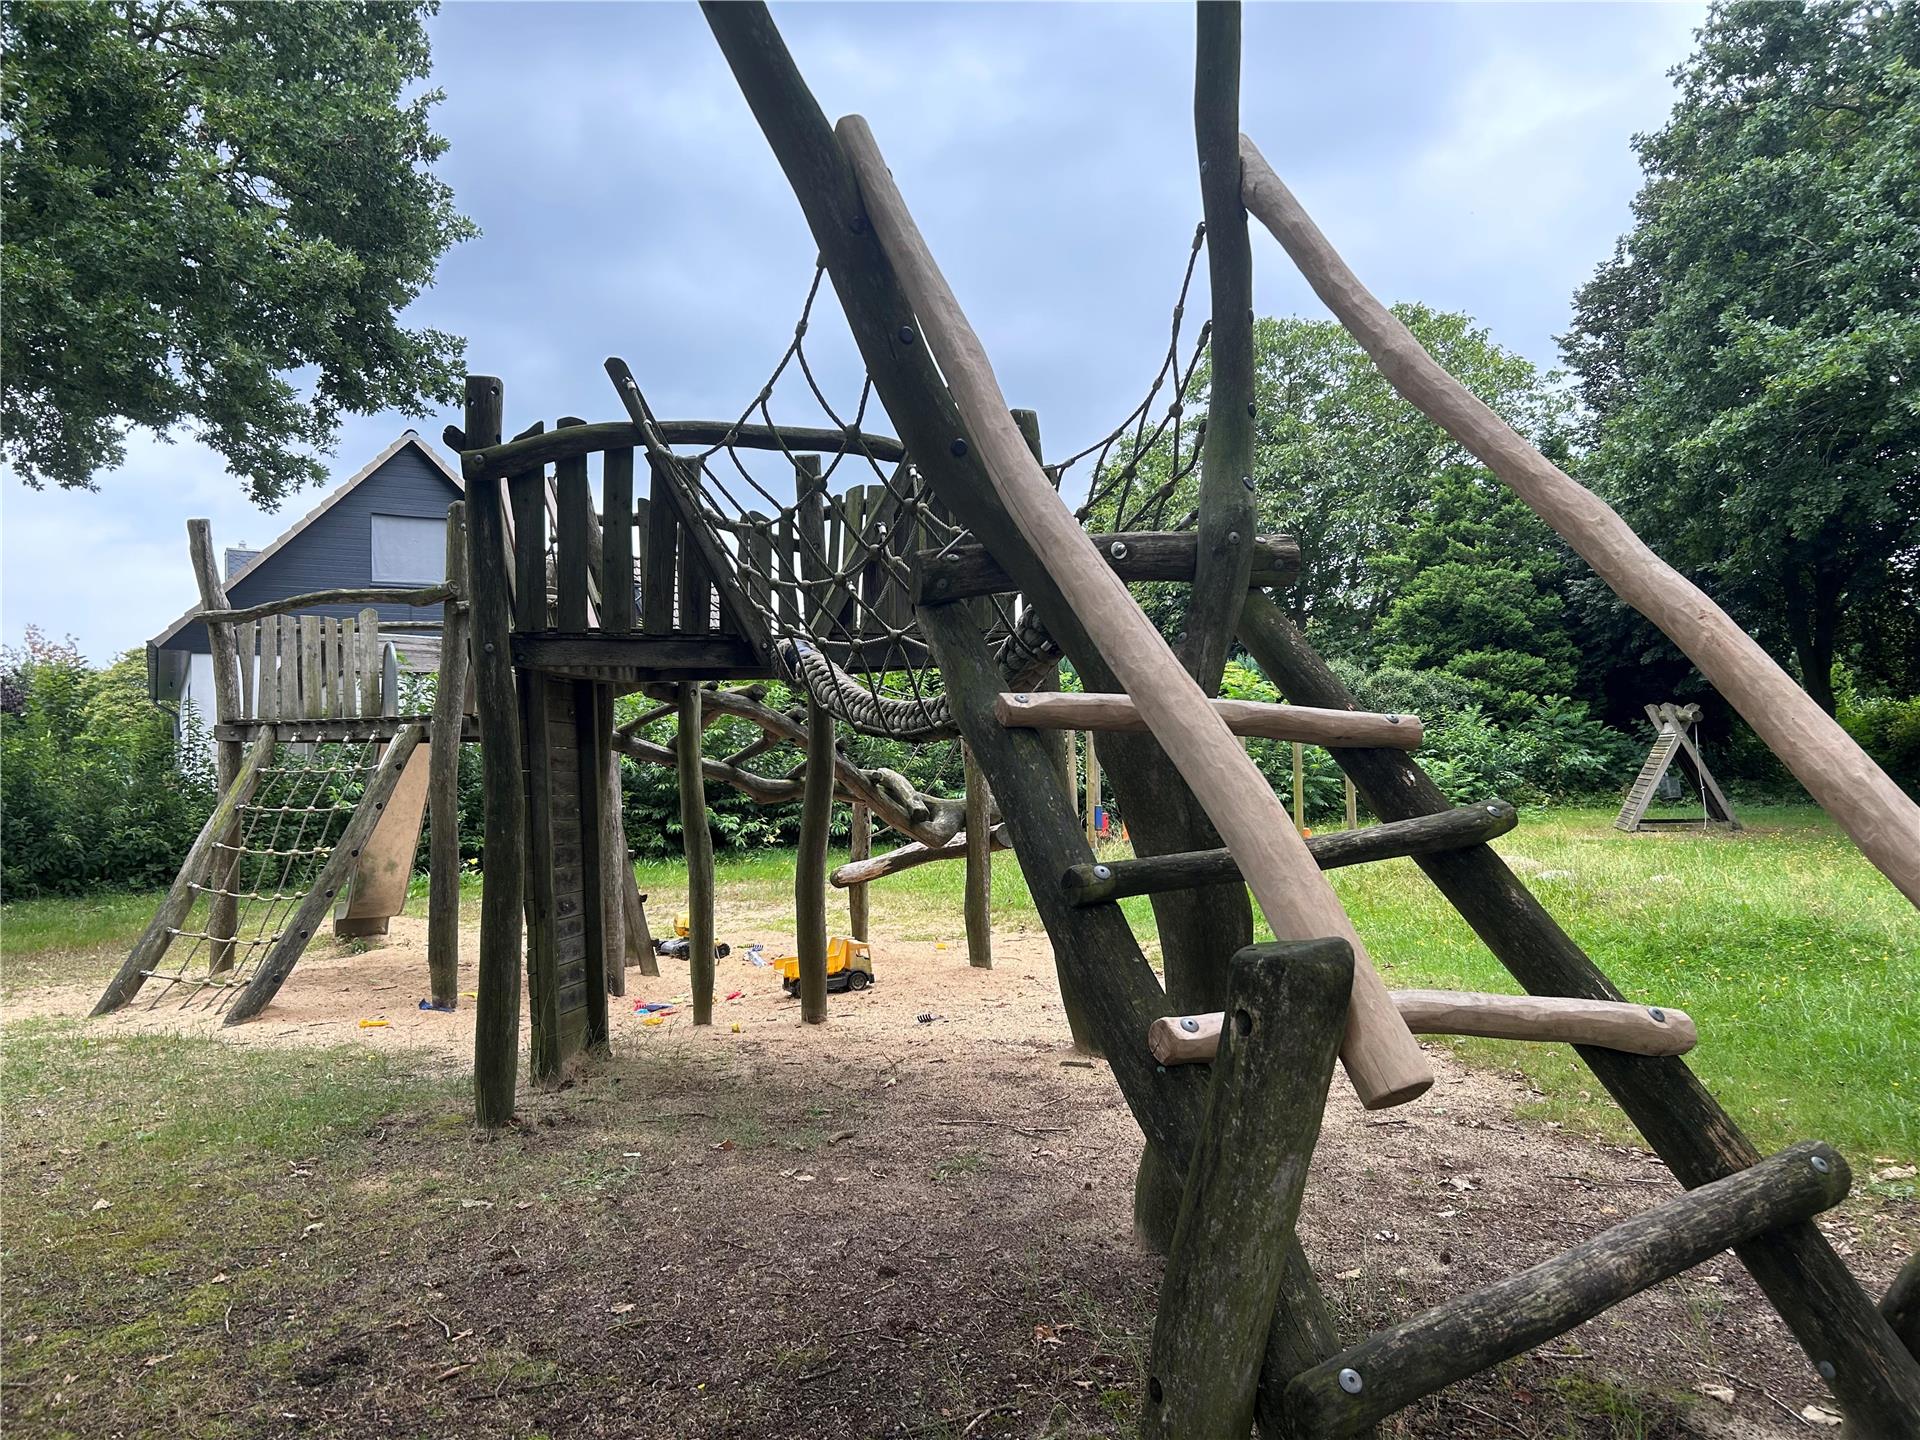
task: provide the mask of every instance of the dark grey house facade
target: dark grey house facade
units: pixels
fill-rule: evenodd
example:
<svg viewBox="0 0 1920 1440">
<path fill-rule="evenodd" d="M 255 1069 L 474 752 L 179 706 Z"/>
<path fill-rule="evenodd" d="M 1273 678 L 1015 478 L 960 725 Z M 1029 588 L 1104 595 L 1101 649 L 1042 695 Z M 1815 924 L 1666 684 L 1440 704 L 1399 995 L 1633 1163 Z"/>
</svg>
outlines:
<svg viewBox="0 0 1920 1440">
<path fill-rule="evenodd" d="M 228 600 L 236 609 L 317 590 L 347 587 L 428 585 L 443 580 L 446 509 L 464 493 L 456 469 L 410 429 L 327 495 L 316 508 L 261 551 L 227 550 L 225 581 Z M 210 726 L 213 716 L 211 655 L 206 629 L 189 611 L 147 643 L 150 694 L 157 701 L 177 703 L 182 715 L 193 709 Z M 437 669 L 438 632 L 405 632 L 392 637 L 405 663 L 417 669 Z M 439 622 L 442 607 L 417 607 L 379 606 L 382 621 Z M 356 615 L 360 606 L 317 606 L 314 614 Z"/>
</svg>

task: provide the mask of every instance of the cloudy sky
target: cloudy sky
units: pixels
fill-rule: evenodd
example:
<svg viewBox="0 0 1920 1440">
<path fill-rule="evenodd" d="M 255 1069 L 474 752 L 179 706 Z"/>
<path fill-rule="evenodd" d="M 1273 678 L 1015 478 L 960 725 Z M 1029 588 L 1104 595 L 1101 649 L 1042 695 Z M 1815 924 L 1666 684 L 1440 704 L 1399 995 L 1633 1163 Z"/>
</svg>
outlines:
<svg viewBox="0 0 1920 1440">
<path fill-rule="evenodd" d="M 740 413 L 788 340 L 815 256 L 800 213 L 694 7 L 668 4 L 454 4 L 433 21 L 439 129 L 453 144 L 440 170 L 485 234 L 450 254 L 409 318 L 467 336 L 469 369 L 505 378 L 508 432 L 564 414 L 618 418 L 602 358 L 625 355 L 660 414 L 718 419 Z M 1080 448 L 1136 404 L 1153 372 L 1200 204 L 1191 139 L 1192 10 L 1178 4 L 987 5 L 776 5 L 775 14 L 827 114 L 867 115 L 909 203 L 992 356 L 1010 402 L 1040 411 L 1049 456 Z M 1625 227 L 1638 178 L 1628 140 L 1663 121 L 1701 9 L 1690 4 L 1254 4 L 1245 12 L 1243 125 L 1364 280 L 1381 296 L 1470 312 L 1504 345 L 1552 365 L 1573 292 Z M 271 516 L 254 509 L 217 459 L 184 436 L 172 446 L 135 436 L 125 468 L 101 479 L 101 493 L 31 493 L 9 476 L 0 497 L 0 626 L 12 644 L 29 624 L 74 637 L 96 662 L 146 640 L 192 601 L 184 521 L 209 515 L 217 543 L 264 545 L 318 500 L 308 491 Z M 1263 314 L 1325 315 L 1276 245 L 1255 227 L 1256 304 Z M 344 477 L 411 423 L 435 442 L 451 414 L 416 423 L 394 414 L 350 419 L 331 464 Z M 829 300 L 809 337 L 839 395 L 858 385 L 850 348 Z M 817 424 L 797 403 L 779 418 Z"/>
</svg>

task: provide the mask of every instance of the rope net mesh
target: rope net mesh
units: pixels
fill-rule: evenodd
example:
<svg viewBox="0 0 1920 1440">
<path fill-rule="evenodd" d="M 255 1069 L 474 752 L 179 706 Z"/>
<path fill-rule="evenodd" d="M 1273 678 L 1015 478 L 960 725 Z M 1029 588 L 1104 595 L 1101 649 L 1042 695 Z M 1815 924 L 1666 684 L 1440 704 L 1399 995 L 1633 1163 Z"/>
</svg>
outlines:
<svg viewBox="0 0 1920 1440">
<path fill-rule="evenodd" d="M 901 740 L 941 739 L 955 733 L 938 672 L 918 631 L 911 598 L 913 555 L 949 556 L 975 540 L 939 501 L 909 456 L 893 464 L 878 458 L 864 423 L 875 401 L 871 376 L 863 373 L 853 405 L 839 408 L 829 399 L 807 354 L 806 340 L 826 271 L 816 267 L 792 336 L 767 379 L 719 441 L 695 453 L 675 453 L 664 443 L 638 390 L 628 396 L 651 467 L 668 471 L 724 575 L 767 632 L 787 677 L 859 733 Z M 1205 423 L 1183 425 L 1188 398 L 1206 351 L 1210 324 L 1183 342 L 1186 303 L 1204 241 L 1204 226 L 1196 228 L 1172 314 L 1168 346 L 1144 398 L 1102 438 L 1045 469 L 1056 490 L 1075 468 L 1089 461 L 1087 496 L 1074 513 L 1084 525 L 1115 530 L 1192 528 L 1192 512 L 1169 524 L 1167 516 L 1196 470 Z M 1060 656 L 1029 606 L 1011 592 L 970 600 L 1011 689 L 1029 688 L 1049 672 Z M 774 412 L 775 396 L 800 389 L 841 442 L 832 452 L 795 451 Z M 733 442 L 741 426 L 768 426 L 776 447 L 750 449 Z M 716 605 L 702 622 L 722 625 L 726 617 Z"/>
<path fill-rule="evenodd" d="M 280 940 L 356 810 L 385 749 L 385 740 L 356 744 L 281 745 L 262 770 L 228 837 L 216 843 L 205 874 L 193 881 L 194 904 L 153 969 L 144 972 L 142 999 L 150 1009 L 171 998 L 182 1006 L 223 1010 L 252 978 Z M 231 924 L 219 918 L 229 908 Z"/>
</svg>

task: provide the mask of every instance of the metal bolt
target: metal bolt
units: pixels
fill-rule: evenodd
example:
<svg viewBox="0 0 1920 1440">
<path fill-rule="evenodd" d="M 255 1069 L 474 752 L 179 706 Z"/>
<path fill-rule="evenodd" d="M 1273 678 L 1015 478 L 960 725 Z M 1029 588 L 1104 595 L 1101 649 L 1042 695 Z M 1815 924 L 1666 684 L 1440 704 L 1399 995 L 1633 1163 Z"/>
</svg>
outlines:
<svg viewBox="0 0 1920 1440">
<path fill-rule="evenodd" d="M 1023 705 L 1028 703 L 1028 695 L 1024 693 L 1016 693 L 1014 697 L 1015 702 Z"/>
<path fill-rule="evenodd" d="M 1390 724 L 1399 724 L 1402 717 L 1396 713 L 1390 713 L 1385 717 Z"/>
<path fill-rule="evenodd" d="M 1663 1010 L 1657 1007 L 1649 1007 L 1648 1012 L 1651 1018 L 1657 1023 L 1665 1023 L 1665 1018 Z"/>
<path fill-rule="evenodd" d="M 1241 539 L 1238 531 L 1229 531 L 1226 538 L 1228 545 L 1237 545 Z"/>
<path fill-rule="evenodd" d="M 1183 1017 L 1180 1022 L 1181 1028 L 1190 1033 L 1195 1033 L 1198 1029 L 1198 1021 L 1191 1017 Z"/>
<path fill-rule="evenodd" d="M 1836 1367 L 1831 1361 L 1821 1360 L 1815 1367 L 1818 1374 L 1824 1379 L 1830 1380 L 1834 1379 L 1837 1373 Z"/>
<path fill-rule="evenodd" d="M 1351 1368 L 1343 1368 L 1339 1371 L 1338 1380 L 1341 1387 L 1347 1394 L 1359 1394 L 1363 1387 L 1363 1380 L 1359 1373 Z"/>
<path fill-rule="evenodd" d="M 1111 868 L 1104 864 L 1096 864 L 1093 868 L 1093 874 L 1096 879 L 1102 881 L 1110 879 L 1112 874 Z"/>
<path fill-rule="evenodd" d="M 1249 491 L 1253 491 L 1255 487 L 1255 483 L 1252 475 L 1243 475 L 1242 480 L 1243 487 Z"/>
<path fill-rule="evenodd" d="M 1255 402 L 1249 401 L 1247 407 L 1248 414 L 1251 419 L 1257 415 L 1257 408 Z"/>
<path fill-rule="evenodd" d="M 495 646 L 494 642 L 486 642 L 484 647 L 485 653 L 490 654 L 495 653 Z"/>
<path fill-rule="evenodd" d="M 968 446 L 964 438 L 955 438 L 950 445 L 950 454 L 956 458 L 964 457 L 968 452 Z"/>
<path fill-rule="evenodd" d="M 1831 1166 L 1824 1156 L 1816 1154 L 1809 1158 L 1811 1166 L 1818 1173 L 1827 1175 Z"/>
<path fill-rule="evenodd" d="M 1486 811 L 1489 815 L 1499 815 L 1499 806 L 1490 804 L 1485 807 Z"/>
<path fill-rule="evenodd" d="M 915 342 L 915 333 L 911 326 L 903 325 L 898 330 L 898 338 L 902 344 L 910 345 Z"/>
<path fill-rule="evenodd" d="M 868 224 L 867 219 L 864 215 L 856 214 L 850 222 L 850 227 L 854 233 L 859 234 L 865 233 Z"/>
<path fill-rule="evenodd" d="M 1124 560 L 1130 551 L 1124 542 L 1116 540 L 1109 546 L 1109 555 L 1116 560 Z"/>
</svg>

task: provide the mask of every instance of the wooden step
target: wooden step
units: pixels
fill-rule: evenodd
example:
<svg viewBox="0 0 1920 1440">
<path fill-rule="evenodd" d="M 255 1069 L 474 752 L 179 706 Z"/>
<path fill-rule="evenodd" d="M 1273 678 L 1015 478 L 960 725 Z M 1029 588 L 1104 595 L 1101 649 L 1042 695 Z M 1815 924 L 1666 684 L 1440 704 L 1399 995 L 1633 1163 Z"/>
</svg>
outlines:
<svg viewBox="0 0 1920 1440">
<path fill-rule="evenodd" d="M 1328 747 L 1417 748 L 1423 736 L 1421 722 L 1414 716 L 1339 710 L 1214 698 L 1210 707 L 1234 735 L 1314 744 Z M 1151 729 L 1131 695 L 1043 692 L 1000 694 L 996 703 L 996 717 L 1008 728 L 1069 729 L 1138 733 Z"/>
<path fill-rule="evenodd" d="M 1726 1178 L 1704 1184 L 1595 1235 L 1560 1256 L 1387 1328 L 1293 1377 L 1284 1394 L 1291 1435 L 1333 1437 L 1356 1435 L 1416 1400 L 1565 1333 L 1642 1290 L 1766 1233 L 1806 1220 L 1838 1204 L 1850 1187 L 1845 1159 L 1823 1142 L 1804 1142 Z"/>
<path fill-rule="evenodd" d="M 1388 992 L 1403 1021 L 1413 1034 L 1436 1034 L 1587 1045 L 1639 1055 L 1680 1055 L 1693 1049 L 1698 1030 L 1686 1012 L 1671 1008 L 1575 998 L 1429 990 L 1402 990 Z M 1149 1028 L 1148 1045 L 1158 1063 L 1165 1066 L 1209 1062 L 1218 1050 L 1222 1012 L 1160 1017 Z"/>
<path fill-rule="evenodd" d="M 1308 837 L 1307 849 L 1322 870 L 1386 859 L 1439 852 L 1479 844 L 1513 829 L 1518 822 L 1515 809 L 1504 801 L 1494 800 L 1419 817 Z M 1071 904 L 1089 906 L 1130 896 L 1196 888 L 1241 880 L 1241 870 L 1230 849 L 1221 849 L 1076 865 L 1067 870 L 1061 882 Z"/>
</svg>

